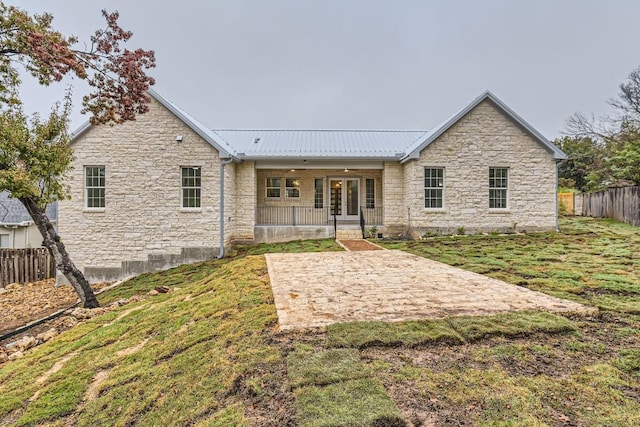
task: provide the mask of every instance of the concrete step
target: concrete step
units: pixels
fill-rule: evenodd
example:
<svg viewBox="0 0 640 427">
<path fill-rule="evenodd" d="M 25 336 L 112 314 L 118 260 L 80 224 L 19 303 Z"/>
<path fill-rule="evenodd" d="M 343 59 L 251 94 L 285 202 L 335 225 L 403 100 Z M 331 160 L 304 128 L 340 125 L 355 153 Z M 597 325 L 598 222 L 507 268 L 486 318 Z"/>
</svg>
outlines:
<svg viewBox="0 0 640 427">
<path fill-rule="evenodd" d="M 336 239 L 339 240 L 344 239 L 342 240 L 357 239 L 362 239 L 362 233 L 360 229 L 340 229 L 336 230 Z"/>
</svg>

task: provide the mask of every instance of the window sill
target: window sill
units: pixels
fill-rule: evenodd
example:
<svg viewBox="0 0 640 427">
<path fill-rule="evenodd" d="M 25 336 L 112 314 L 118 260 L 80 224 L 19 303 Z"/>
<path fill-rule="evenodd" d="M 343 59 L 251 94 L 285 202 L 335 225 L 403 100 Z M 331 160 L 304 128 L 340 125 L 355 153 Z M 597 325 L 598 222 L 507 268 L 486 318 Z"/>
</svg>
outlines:
<svg viewBox="0 0 640 427">
<path fill-rule="evenodd" d="M 424 212 L 427 213 L 445 213 L 447 212 L 446 208 L 424 208 Z"/>
<path fill-rule="evenodd" d="M 84 208 L 83 211 L 83 213 L 105 213 L 105 208 Z"/>
<path fill-rule="evenodd" d="M 490 207 L 489 212 L 491 214 L 511 214 L 512 212 L 511 210 L 507 208 L 505 209 L 491 209 Z"/>
<path fill-rule="evenodd" d="M 179 209 L 179 212 L 184 213 L 200 213 L 202 212 L 202 208 L 185 208 L 183 207 Z"/>
</svg>

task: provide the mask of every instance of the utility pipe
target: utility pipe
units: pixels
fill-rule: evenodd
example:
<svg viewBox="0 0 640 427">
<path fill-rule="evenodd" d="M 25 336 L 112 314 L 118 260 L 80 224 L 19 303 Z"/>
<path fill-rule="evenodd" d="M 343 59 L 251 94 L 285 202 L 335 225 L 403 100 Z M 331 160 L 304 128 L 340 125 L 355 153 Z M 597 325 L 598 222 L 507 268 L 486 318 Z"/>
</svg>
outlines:
<svg viewBox="0 0 640 427">
<path fill-rule="evenodd" d="M 224 258 L 225 252 L 225 248 L 224 237 L 225 233 L 224 230 L 225 214 L 224 207 L 225 209 L 224 195 L 225 183 L 224 185 L 225 170 L 225 166 L 233 162 L 232 158 L 222 161 L 220 165 L 220 226 L 220 251 L 217 257 L 218 260 Z"/>
<path fill-rule="evenodd" d="M 559 181 L 559 161 L 556 161 L 555 168 L 555 231 L 558 232 L 560 231 L 559 222 L 559 205 L 558 201 Z"/>
</svg>

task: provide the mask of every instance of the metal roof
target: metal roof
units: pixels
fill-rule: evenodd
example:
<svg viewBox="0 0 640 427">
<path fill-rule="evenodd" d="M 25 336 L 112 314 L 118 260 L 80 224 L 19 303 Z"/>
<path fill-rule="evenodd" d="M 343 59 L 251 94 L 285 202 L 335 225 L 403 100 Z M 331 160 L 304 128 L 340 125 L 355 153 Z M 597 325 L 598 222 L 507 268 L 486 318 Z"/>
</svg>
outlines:
<svg viewBox="0 0 640 427">
<path fill-rule="evenodd" d="M 489 100 L 535 139 L 552 153 L 553 159 L 560 160 L 568 158 L 565 154 L 488 90 L 484 92 L 470 103 L 430 131 L 422 130 L 294 130 L 275 129 L 267 130 L 225 129 L 210 130 L 175 104 L 153 90 L 149 89 L 148 94 L 173 113 L 199 135 L 220 152 L 221 158 L 231 158 L 235 160 L 282 159 L 294 158 L 311 159 L 355 159 L 398 160 L 405 161 L 419 157 L 420 152 L 484 100 Z M 72 141 L 78 138 L 92 126 L 87 122 L 72 134 Z"/>
<path fill-rule="evenodd" d="M 317 159 L 330 158 L 369 159 L 399 159 L 404 155 L 406 147 L 428 132 L 416 130 L 409 131 L 405 130 L 242 130 L 224 129 L 213 131 L 231 146 L 235 147 L 237 156 L 244 159 L 302 158 Z"/>
<path fill-rule="evenodd" d="M 10 197 L 8 191 L 2 191 L 0 194 L 0 225 L 5 224 L 18 224 L 27 221 L 33 221 L 26 209 L 19 200 Z M 48 205 L 47 206 L 46 213 L 50 220 L 57 220 L 57 203 L 53 203 Z"/>
<path fill-rule="evenodd" d="M 417 140 L 406 149 L 407 154 L 403 157 L 402 161 L 418 158 L 421 151 L 429 145 L 461 119 L 474 108 L 485 100 L 489 100 L 516 123 L 520 126 L 553 154 L 553 159 L 562 160 L 567 158 L 566 154 L 547 139 L 523 119 L 491 92 L 486 90 L 470 103 L 441 123 L 421 138 Z"/>
</svg>

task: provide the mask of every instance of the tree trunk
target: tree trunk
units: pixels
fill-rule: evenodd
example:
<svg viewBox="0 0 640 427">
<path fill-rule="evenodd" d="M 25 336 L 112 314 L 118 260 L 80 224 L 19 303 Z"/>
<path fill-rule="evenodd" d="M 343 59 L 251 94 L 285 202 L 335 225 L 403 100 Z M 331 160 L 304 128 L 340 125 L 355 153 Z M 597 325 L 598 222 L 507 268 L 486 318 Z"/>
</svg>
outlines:
<svg viewBox="0 0 640 427">
<path fill-rule="evenodd" d="M 40 207 L 34 198 L 30 197 L 25 197 L 19 199 L 26 208 L 39 230 L 43 237 L 43 245 L 49 250 L 55 261 L 57 269 L 65 276 L 80 297 L 83 307 L 88 308 L 94 308 L 99 307 L 98 301 L 91 287 L 81 271 L 75 266 L 59 236 L 46 214 L 45 210 Z"/>
</svg>

